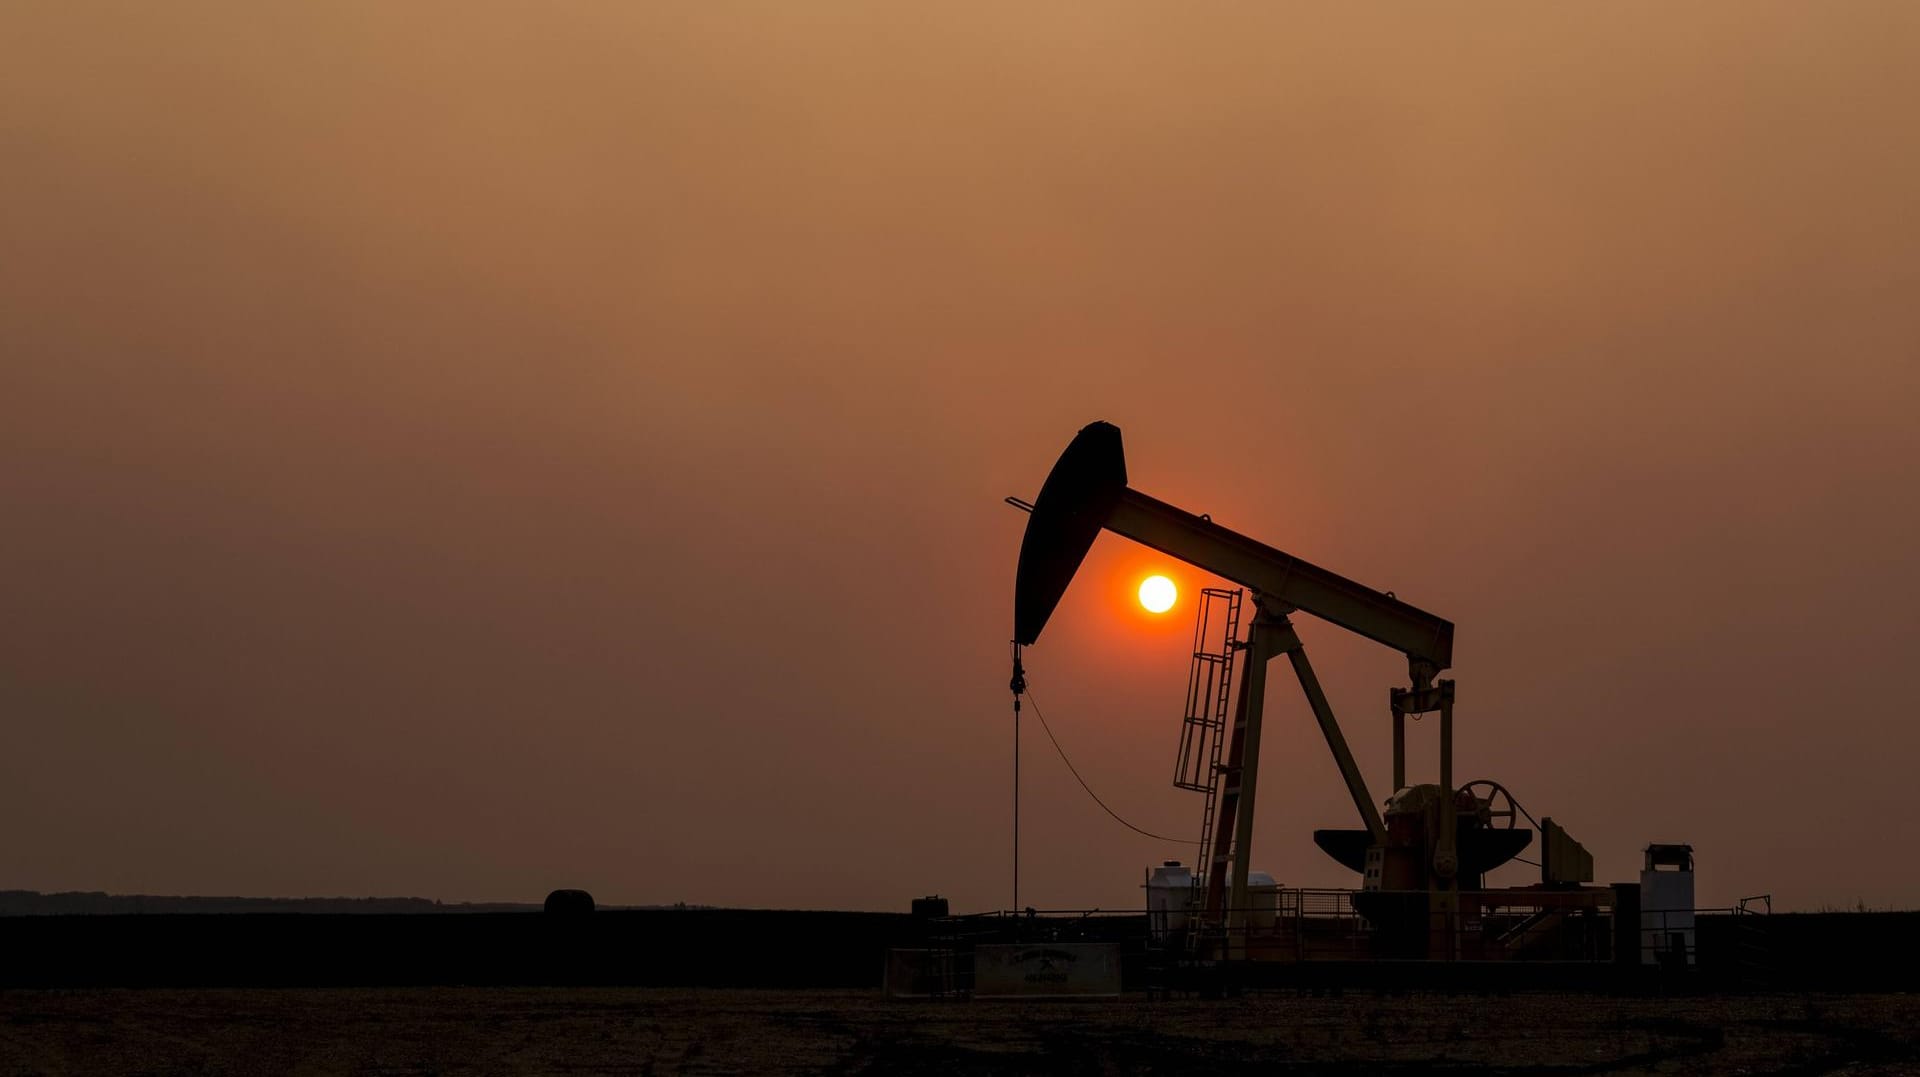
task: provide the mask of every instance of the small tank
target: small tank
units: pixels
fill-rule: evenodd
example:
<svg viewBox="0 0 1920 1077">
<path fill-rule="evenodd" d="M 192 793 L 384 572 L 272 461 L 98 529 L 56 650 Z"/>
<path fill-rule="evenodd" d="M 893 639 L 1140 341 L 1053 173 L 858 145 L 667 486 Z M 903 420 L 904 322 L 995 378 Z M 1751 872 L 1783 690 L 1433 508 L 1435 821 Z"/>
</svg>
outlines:
<svg viewBox="0 0 1920 1077">
<path fill-rule="evenodd" d="M 1270 932 L 1276 929 L 1280 886 L 1271 874 L 1264 871 L 1252 870 L 1248 873 L 1246 922 L 1250 930 L 1257 932 Z"/>
<path fill-rule="evenodd" d="M 1150 869 L 1146 884 L 1150 934 L 1162 940 L 1171 934 L 1185 929 L 1194 894 L 1195 877 L 1192 871 L 1177 860 L 1166 860 L 1160 866 Z"/>
</svg>

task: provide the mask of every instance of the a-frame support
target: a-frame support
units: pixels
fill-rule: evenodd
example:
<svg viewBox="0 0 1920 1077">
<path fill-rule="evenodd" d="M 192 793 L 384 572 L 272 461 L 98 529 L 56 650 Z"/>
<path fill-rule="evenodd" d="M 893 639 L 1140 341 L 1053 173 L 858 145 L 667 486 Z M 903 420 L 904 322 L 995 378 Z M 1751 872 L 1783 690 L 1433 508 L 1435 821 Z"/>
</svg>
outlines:
<svg viewBox="0 0 1920 1077">
<path fill-rule="evenodd" d="M 1259 608 L 1250 628 L 1227 760 L 1218 777 L 1220 786 L 1203 913 L 1204 922 L 1228 927 L 1230 938 L 1240 934 L 1249 905 L 1247 890 L 1268 660 L 1286 654 L 1362 819 L 1376 845 L 1385 844 L 1385 826 L 1288 615 L 1292 610 L 1255 596 Z"/>
</svg>

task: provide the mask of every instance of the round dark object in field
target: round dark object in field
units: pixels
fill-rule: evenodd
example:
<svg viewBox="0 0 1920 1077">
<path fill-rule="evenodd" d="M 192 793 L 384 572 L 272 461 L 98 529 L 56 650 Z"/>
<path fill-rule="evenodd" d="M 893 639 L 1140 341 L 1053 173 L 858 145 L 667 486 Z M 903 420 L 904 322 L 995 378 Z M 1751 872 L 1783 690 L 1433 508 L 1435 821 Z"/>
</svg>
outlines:
<svg viewBox="0 0 1920 1077">
<path fill-rule="evenodd" d="M 544 912 L 548 914 L 573 915 L 592 913 L 595 907 L 594 899 L 588 891 L 577 889 L 558 889 L 551 892 L 545 899 Z"/>
<path fill-rule="evenodd" d="M 949 903 L 946 898 L 936 895 L 912 899 L 911 905 L 911 915 L 918 919 L 945 918 L 949 916 Z"/>
</svg>

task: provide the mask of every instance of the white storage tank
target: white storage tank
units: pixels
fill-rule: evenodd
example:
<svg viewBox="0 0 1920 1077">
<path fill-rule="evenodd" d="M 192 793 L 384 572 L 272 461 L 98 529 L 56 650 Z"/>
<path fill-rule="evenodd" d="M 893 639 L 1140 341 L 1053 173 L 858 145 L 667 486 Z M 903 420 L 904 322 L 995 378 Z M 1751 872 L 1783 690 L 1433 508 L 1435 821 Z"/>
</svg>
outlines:
<svg viewBox="0 0 1920 1077">
<path fill-rule="evenodd" d="M 1278 903 L 1279 885 L 1269 873 L 1255 870 L 1248 873 L 1247 899 L 1249 908 L 1247 922 L 1250 930 L 1254 932 L 1272 932 L 1276 926 Z"/>
<path fill-rule="evenodd" d="M 1652 844 L 1645 848 L 1645 863 L 1640 879 L 1642 962 L 1648 964 L 1691 965 L 1695 963 L 1695 896 L 1692 846 L 1683 844 Z"/>
<path fill-rule="evenodd" d="M 1191 870 L 1176 860 L 1166 860 L 1162 865 L 1149 869 L 1146 884 L 1150 934 L 1156 939 L 1163 940 L 1169 935 L 1185 929 L 1195 893 L 1195 876 Z"/>
</svg>

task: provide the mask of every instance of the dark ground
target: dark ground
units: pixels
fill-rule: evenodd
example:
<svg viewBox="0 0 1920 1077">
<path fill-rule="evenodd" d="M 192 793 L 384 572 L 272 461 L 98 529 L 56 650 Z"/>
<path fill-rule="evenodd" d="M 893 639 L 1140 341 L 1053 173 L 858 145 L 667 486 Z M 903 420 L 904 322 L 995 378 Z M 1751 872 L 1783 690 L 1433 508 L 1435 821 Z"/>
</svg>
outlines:
<svg viewBox="0 0 1920 1077">
<path fill-rule="evenodd" d="M 1263 994 L 1225 1002 L 1124 1000 L 1093 1003 L 889 1002 L 873 992 L 617 988 L 220 989 L 216 990 L 0 990 L 0 1074 L 580 1074 L 803 1074 L 1212 1073 L 1362 1074 L 1449 1071 L 1506 1074 L 1702 1073 L 1767 1074 L 1920 1074 L 1920 995 L 1775 995 L 1661 998 L 1558 994 L 1496 996 Z"/>
<path fill-rule="evenodd" d="M 888 948 L 924 946 L 933 922 L 893 913 L 676 908 L 595 912 L 588 916 L 553 916 L 530 912 L 463 912 L 458 914 L 296 913 L 0 916 L 0 988 L 222 988 L 526 985 L 879 990 Z M 1754 916 L 1702 915 L 1699 922 L 1698 986 L 1766 986 L 1780 991 L 1890 993 L 1920 991 L 1920 913 L 1839 913 Z M 1419 974 L 1427 983 L 1500 988 L 1602 986 L 1621 977 L 1609 966 L 1514 962 L 1494 968 L 1427 968 Z M 1122 943 L 1125 983 L 1144 988 L 1145 915 L 1108 913 L 1095 918 L 1040 921 L 1049 940 L 1097 939 Z M 1263 973 L 1375 987 L 1406 987 L 1408 973 L 1387 967 L 1337 970 L 1320 961 Z M 982 941 L 1037 937 L 1016 918 L 985 917 L 937 929 Z M 1636 965 L 1630 978 L 1648 980 Z"/>
</svg>

